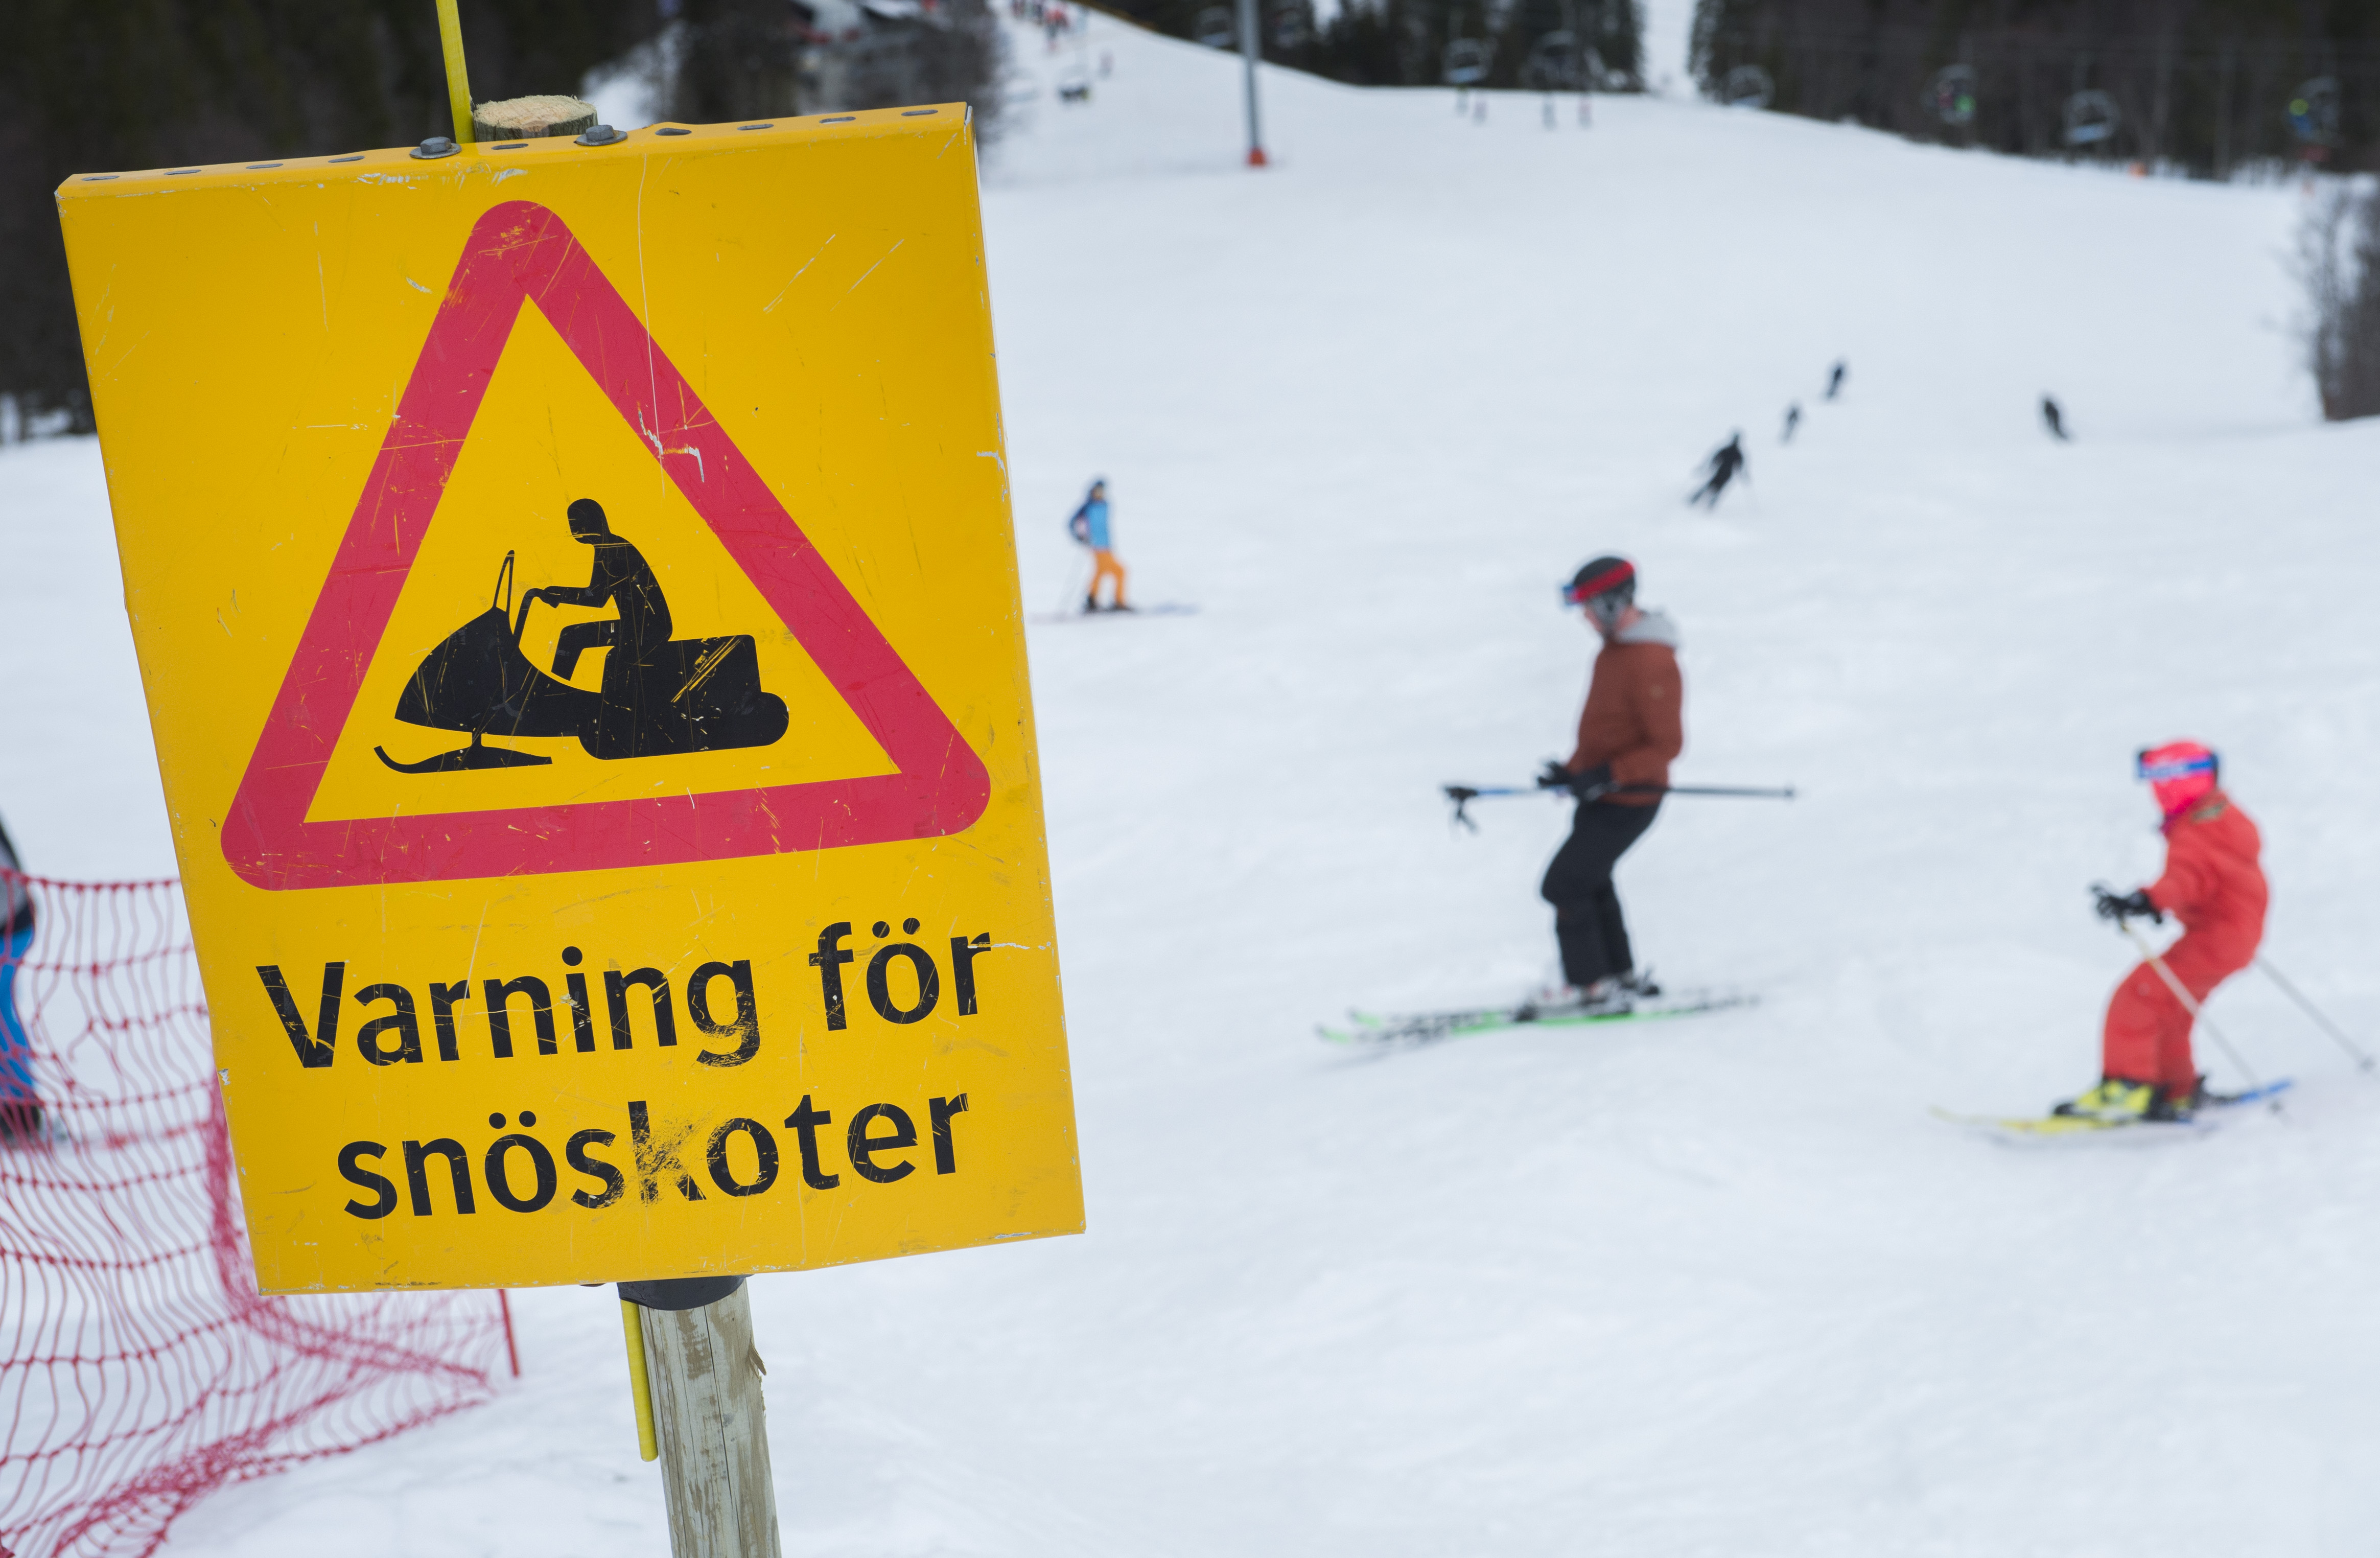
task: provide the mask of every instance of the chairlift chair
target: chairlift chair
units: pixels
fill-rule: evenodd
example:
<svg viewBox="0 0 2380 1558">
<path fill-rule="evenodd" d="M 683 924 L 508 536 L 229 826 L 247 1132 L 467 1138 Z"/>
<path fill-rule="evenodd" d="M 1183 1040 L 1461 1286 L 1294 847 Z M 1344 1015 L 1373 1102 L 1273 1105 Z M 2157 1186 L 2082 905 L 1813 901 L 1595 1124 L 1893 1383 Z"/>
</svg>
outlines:
<svg viewBox="0 0 2380 1558">
<path fill-rule="evenodd" d="M 1582 84 L 1576 36 L 1566 30 L 1543 34 L 1535 42 L 1521 71 L 1524 86 L 1548 91 L 1574 90 Z"/>
<path fill-rule="evenodd" d="M 1757 65 L 1746 64 L 1732 68 L 1725 78 L 1721 97 L 1727 106 L 1753 110 L 1766 110 L 1773 101 L 1775 89 L 1773 79 L 1765 68 Z"/>
<path fill-rule="evenodd" d="M 1238 44 L 1238 28 L 1233 13 L 1229 7 L 1217 6 L 1206 8 L 1197 15 L 1193 29 L 1193 39 L 1202 45 L 1220 50 L 1234 49 Z"/>
<path fill-rule="evenodd" d="M 1490 52 L 1487 43 L 1480 40 L 1458 38 L 1449 42 L 1442 58 L 1442 79 L 1446 84 L 1467 88 L 1482 80 L 1489 72 Z"/>
<path fill-rule="evenodd" d="M 2085 89 L 2072 93 L 2066 102 L 2063 112 L 2064 140 L 2069 146 L 2080 148 L 2098 145 L 2111 140 L 2121 127 L 2121 114 L 2111 94 L 2100 89 Z"/>
<path fill-rule="evenodd" d="M 2341 106 L 2341 85 L 2336 77 L 2317 77 L 2300 84 L 2291 94 L 2285 112 L 2292 133 L 2301 143 L 2309 147 L 2325 147 L 2337 144 Z"/>
<path fill-rule="evenodd" d="M 1977 77 L 1973 67 L 1963 64 L 1954 64 L 1937 71 L 1929 89 L 1930 105 L 1938 121 L 1947 127 L 1960 128 L 1972 124 L 1975 117 L 1977 105 Z"/>
</svg>

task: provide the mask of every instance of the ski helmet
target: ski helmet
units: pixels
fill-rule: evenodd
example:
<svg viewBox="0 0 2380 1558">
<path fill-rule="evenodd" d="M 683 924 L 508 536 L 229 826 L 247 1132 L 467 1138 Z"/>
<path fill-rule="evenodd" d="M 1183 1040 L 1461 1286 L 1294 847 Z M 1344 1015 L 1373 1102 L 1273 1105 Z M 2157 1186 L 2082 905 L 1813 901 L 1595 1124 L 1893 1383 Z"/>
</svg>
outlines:
<svg viewBox="0 0 2380 1558">
<path fill-rule="evenodd" d="M 1633 603 L 1637 573 L 1632 562 L 1617 556 L 1604 555 L 1585 564 L 1563 589 L 1562 597 L 1566 604 L 1582 606 L 1600 623 L 1614 620 Z"/>
<path fill-rule="evenodd" d="M 2148 783 L 2165 816 L 2173 817 L 2190 809 L 2215 789 L 2219 778 L 2219 756 L 2210 749 L 2194 741 L 2180 740 L 2140 750 L 2136 759 L 2136 776 Z"/>
</svg>

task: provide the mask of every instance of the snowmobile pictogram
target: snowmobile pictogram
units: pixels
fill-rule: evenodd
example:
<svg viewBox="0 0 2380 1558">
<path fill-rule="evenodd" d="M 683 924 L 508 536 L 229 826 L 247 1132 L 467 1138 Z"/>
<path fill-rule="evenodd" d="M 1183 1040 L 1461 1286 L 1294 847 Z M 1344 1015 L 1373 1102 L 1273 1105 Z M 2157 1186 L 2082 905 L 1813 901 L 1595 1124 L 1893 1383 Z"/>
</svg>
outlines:
<svg viewBox="0 0 2380 1558">
<path fill-rule="evenodd" d="M 457 629 L 427 655 L 401 693 L 395 717 L 408 724 L 469 735 L 470 745 L 407 764 L 375 748 L 381 761 L 398 773 L 424 773 L 544 765 L 551 757 L 483 745 L 487 737 L 577 737 L 589 756 L 606 761 L 771 746 L 783 736 L 789 724 L 786 705 L 761 687 L 755 639 L 748 635 L 677 640 L 658 578 L 637 548 L 612 531 L 600 504 L 581 498 L 567 511 L 574 539 L 597 550 L 587 587 L 546 586 L 525 590 L 512 609 L 515 554 L 505 554 L 490 608 Z M 520 647 L 529 607 L 540 600 L 554 604 L 614 607 L 616 617 L 568 625 L 559 635 L 551 676 L 532 663 Z M 579 688 L 567 679 L 585 651 L 600 648 L 607 651 L 599 689 Z"/>
</svg>

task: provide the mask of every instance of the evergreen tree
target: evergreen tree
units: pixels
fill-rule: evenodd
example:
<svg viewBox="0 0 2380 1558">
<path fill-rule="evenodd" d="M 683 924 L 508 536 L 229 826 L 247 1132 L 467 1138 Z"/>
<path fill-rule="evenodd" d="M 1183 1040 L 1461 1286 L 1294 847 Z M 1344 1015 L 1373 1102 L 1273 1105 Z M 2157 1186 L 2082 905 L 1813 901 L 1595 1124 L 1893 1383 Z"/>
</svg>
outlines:
<svg viewBox="0 0 2380 1558">
<path fill-rule="evenodd" d="M 0 390 L 30 412 L 64 411 L 74 429 L 89 430 L 91 413 L 53 190 L 73 173 L 266 159 L 413 142 L 451 129 L 434 7 L 429 0 L 12 0 L 8 45 L 0 51 Z M 465 36 L 475 95 L 481 100 L 575 90 L 589 68 L 619 54 L 659 27 L 655 0 L 464 0 Z"/>
<path fill-rule="evenodd" d="M 959 101 L 969 103 L 978 140 L 994 134 L 999 108 L 1000 33 L 986 0 L 923 0 L 913 15 L 860 7 L 856 21 L 839 30 L 821 23 L 820 8 L 784 0 L 685 0 L 672 116 L 695 123 Z"/>
<path fill-rule="evenodd" d="M 1447 45 L 1458 37 L 1491 43 L 1490 72 L 1482 86 L 1523 87 L 1524 67 L 1542 37 L 1560 30 L 1581 34 L 1603 63 L 1600 90 L 1635 90 L 1641 83 L 1641 15 L 1636 0 L 1345 0 L 1328 23 L 1316 27 L 1312 0 L 1259 0 L 1264 59 L 1354 85 L 1440 85 Z M 1119 0 L 1111 8 L 1171 37 L 1194 38 L 1199 17 L 1220 4 L 1236 18 L 1234 0 Z"/>
<path fill-rule="evenodd" d="M 1830 120 L 1848 118 L 1917 138 L 2037 155 L 2095 156 L 2174 164 L 2220 176 L 2246 164 L 2300 161 L 2334 169 L 2373 167 L 2380 126 L 2380 0 L 2333 0 L 2317 5 L 2275 0 L 1698 0 L 1694 34 L 1694 67 L 1705 91 L 1720 96 L 1732 72 L 1756 66 L 1775 83 L 1774 109 Z"/>
</svg>

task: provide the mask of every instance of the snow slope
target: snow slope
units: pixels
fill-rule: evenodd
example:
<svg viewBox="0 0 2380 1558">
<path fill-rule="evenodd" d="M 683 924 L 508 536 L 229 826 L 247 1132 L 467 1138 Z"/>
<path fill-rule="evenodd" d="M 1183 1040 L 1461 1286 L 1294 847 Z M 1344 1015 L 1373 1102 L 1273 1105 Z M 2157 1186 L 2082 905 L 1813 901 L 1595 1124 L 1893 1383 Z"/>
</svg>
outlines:
<svg viewBox="0 0 2380 1558">
<path fill-rule="evenodd" d="M 1362 92 L 1266 72 L 1269 172 L 1239 169 L 1235 63 L 1098 20 L 1082 59 L 1113 58 L 1086 108 L 1045 91 L 1067 59 L 1020 34 L 1019 62 L 1044 84 L 990 162 L 986 204 L 1027 595 L 1055 607 L 1083 577 L 1060 525 L 1091 474 L 1109 476 L 1136 595 L 1198 603 L 1196 616 L 1038 627 L 1032 644 L 1091 1219 L 1088 1236 L 759 1282 L 786 1550 L 806 1554 L 2322 1554 L 2368 1552 L 2380 1504 L 2380 1350 L 2368 1317 L 2380 1274 L 2380 1092 L 2252 977 L 2214 1004 L 2260 1067 L 2301 1078 L 2290 1107 L 2177 1146 L 2025 1153 L 1933 1121 L 1928 1105 L 2031 1110 L 2092 1078 L 2099 1006 L 2128 960 L 2083 890 L 2153 871 L 2158 845 L 2128 763 L 2138 744 L 2187 732 L 2215 742 L 2268 842 L 2274 958 L 2352 1028 L 2380 1039 L 2380 973 L 2368 955 L 2380 684 L 2369 490 L 2380 428 L 2318 426 L 2286 325 L 2295 192 L 2156 182 L 1922 149 L 1855 130 L 1668 100 L 1597 101 L 1592 130 L 1542 128 L 1534 100 L 1503 97 L 1475 125 L 1441 92 Z M 1366 1061 L 1311 1040 L 1338 1010 L 1506 996 L 1548 971 L 1548 915 L 1533 888 L 1565 820 L 1549 801 L 1482 803 L 1476 837 L 1448 829 L 1439 782 L 1521 779 L 1565 744 L 1590 647 L 1555 587 L 1602 549 L 1626 550 L 1685 631 L 1690 744 L 1680 781 L 1794 781 L 1798 803 L 1674 802 L 1621 874 L 1642 954 L 1671 979 L 1755 984 L 1757 1008 L 1621 1032 L 1513 1034 Z M 517 1295 L 528 1377 L 495 1406 L 346 1459 L 217 1496 L 176 1529 L 177 1554 L 655 1553 L 665 1540 L 656 1477 L 637 1462 L 611 1296 L 572 1289 Z M 91 450 L 54 443 L 5 455 L 0 804 L 38 869 L 76 876 L 170 870 Z M 1742 426 L 1754 483 L 1709 518 L 1681 506 L 1701 455 Z M 2045 439 L 2034 406 L 2046 389 L 2066 404 L 2077 443 Z M 1816 397 L 1838 354 L 1852 365 L 1840 403 Z"/>
</svg>

